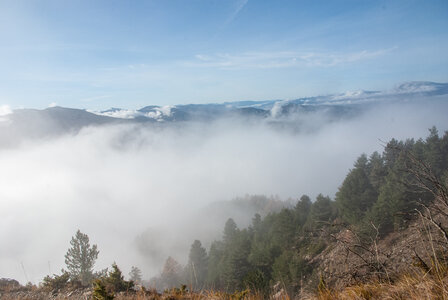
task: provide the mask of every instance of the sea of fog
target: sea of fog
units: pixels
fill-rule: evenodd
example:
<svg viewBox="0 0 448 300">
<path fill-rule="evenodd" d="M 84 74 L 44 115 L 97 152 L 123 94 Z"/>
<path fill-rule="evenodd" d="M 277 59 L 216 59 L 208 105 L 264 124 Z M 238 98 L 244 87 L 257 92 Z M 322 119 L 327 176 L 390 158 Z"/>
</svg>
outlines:
<svg viewBox="0 0 448 300">
<path fill-rule="evenodd" d="M 211 123 L 199 122 L 184 123 L 180 126 L 153 127 L 142 124 L 115 125 L 85 128 L 78 133 L 63 135 L 57 138 L 25 141 L 16 147 L 0 149 L 0 277 L 14 278 L 22 282 L 39 283 L 45 275 L 59 273 L 64 266 L 64 255 L 77 228 L 88 235 L 92 244 L 97 244 L 100 251 L 95 270 L 105 268 L 116 262 L 126 275 L 132 266 L 138 266 L 146 279 L 160 271 L 166 257 L 170 255 L 184 263 L 193 239 L 201 239 L 205 245 L 219 237 L 224 224 L 215 224 L 205 216 L 196 213 L 212 202 L 232 199 L 247 194 L 278 195 L 281 199 L 298 198 L 305 193 L 313 198 L 320 193 L 333 197 L 355 160 L 360 154 L 383 150 L 384 143 L 391 139 L 424 138 L 434 124 L 442 135 L 448 126 L 446 98 L 433 101 L 373 106 L 358 116 L 331 122 L 318 113 L 300 117 L 300 130 L 283 129 L 264 121 L 250 122 L 240 119 L 222 119 Z M 154 238 L 145 241 L 146 245 L 142 247 L 138 240 L 141 234 L 150 231 Z M 203 227 L 217 228 L 207 236 L 196 230 Z"/>
</svg>

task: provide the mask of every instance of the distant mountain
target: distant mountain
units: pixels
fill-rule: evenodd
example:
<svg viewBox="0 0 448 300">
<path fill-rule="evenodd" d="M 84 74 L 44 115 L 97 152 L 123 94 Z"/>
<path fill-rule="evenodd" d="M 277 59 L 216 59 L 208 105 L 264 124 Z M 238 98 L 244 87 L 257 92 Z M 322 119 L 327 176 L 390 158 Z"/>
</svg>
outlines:
<svg viewBox="0 0 448 300">
<path fill-rule="evenodd" d="M 130 110 L 114 108 L 109 110 L 94 113 L 101 115 L 126 119 L 132 119 L 145 118 L 154 120 L 160 122 L 199 120 L 205 121 L 222 117 L 241 116 L 261 118 L 266 118 L 270 117 L 279 118 L 283 117 L 296 113 L 303 113 L 321 110 L 325 110 L 335 116 L 339 116 L 352 110 L 354 105 L 360 104 L 413 100 L 419 97 L 429 97 L 443 95 L 448 95 L 448 83 L 439 83 L 423 81 L 416 81 L 401 84 L 389 91 L 354 91 L 338 94 L 302 98 L 290 100 L 280 100 L 246 101 L 203 104 L 194 104 L 170 106 L 157 106 L 153 105 L 144 107 L 138 110 Z"/>
<path fill-rule="evenodd" d="M 22 109 L 14 110 L 13 113 L 1 117 L 0 122 L 0 146 L 12 146 L 17 144 L 23 139 L 32 138 L 47 138 L 69 133 L 74 134 L 86 126 L 97 126 L 115 123 L 120 123 L 124 122 L 120 119 L 94 114 L 84 110 L 58 107 L 53 107 L 42 110 L 30 109 Z"/>
<path fill-rule="evenodd" d="M 9 114 L 0 116 L 0 147 L 15 145 L 25 138 L 34 138 L 51 137 L 69 133 L 74 134 L 83 128 L 89 126 L 100 126 L 110 124 L 145 124 L 153 126 L 159 126 L 190 121 L 207 122 L 227 118 L 238 118 L 242 120 L 262 120 L 275 127 L 282 129 L 303 130 L 302 122 L 305 115 L 319 113 L 323 115 L 326 121 L 335 121 L 359 115 L 369 106 L 384 103 L 395 103 L 433 99 L 448 95 L 448 83 L 440 83 L 419 81 L 403 83 L 388 91 L 356 91 L 337 94 L 286 100 L 247 101 L 201 104 L 194 104 L 166 106 L 149 105 L 137 110 L 114 108 L 98 112 L 59 107 L 48 108 L 43 110 L 29 109 L 18 109 Z"/>
</svg>

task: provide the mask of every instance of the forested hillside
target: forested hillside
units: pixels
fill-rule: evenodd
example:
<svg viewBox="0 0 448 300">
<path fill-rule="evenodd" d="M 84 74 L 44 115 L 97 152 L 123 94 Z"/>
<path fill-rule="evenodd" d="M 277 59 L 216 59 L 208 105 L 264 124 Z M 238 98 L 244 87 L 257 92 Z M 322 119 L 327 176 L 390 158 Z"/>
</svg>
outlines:
<svg viewBox="0 0 448 300">
<path fill-rule="evenodd" d="M 435 197 L 430 191 L 423 189 L 421 183 L 413 170 L 419 162 L 431 167 L 434 176 L 445 183 L 448 164 L 448 131 L 440 137 L 436 128 L 431 128 L 427 139 L 398 141 L 394 139 L 385 144 L 383 153 L 375 152 L 369 155 L 363 154 L 358 158 L 342 183 L 334 199 L 320 194 L 314 200 L 306 195 L 301 196 L 294 208 L 287 208 L 262 218 L 257 214 L 253 217 L 252 224 L 247 228 L 239 228 L 232 218 L 225 223 L 222 238 L 213 242 L 208 252 L 197 240 L 192 243 L 188 265 L 183 269 L 172 257 L 168 258 L 160 277 L 152 280 L 151 284 L 161 289 L 177 286 L 184 283 L 196 290 L 211 289 L 233 292 L 247 288 L 268 293 L 273 286 L 280 283 L 292 296 L 304 288 L 317 288 L 322 275 L 318 273 L 319 267 L 313 259 L 328 247 L 333 247 L 336 239 L 331 236 L 345 228 L 351 230 L 367 247 L 371 241 L 385 237 L 390 233 L 404 230 L 417 216 L 416 210 L 430 205 Z"/>
</svg>

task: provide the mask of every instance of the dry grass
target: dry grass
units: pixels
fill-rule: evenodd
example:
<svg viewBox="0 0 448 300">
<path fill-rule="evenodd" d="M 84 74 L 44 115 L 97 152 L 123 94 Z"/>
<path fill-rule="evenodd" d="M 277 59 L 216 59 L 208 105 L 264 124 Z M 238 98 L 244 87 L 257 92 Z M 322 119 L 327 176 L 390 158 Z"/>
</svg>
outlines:
<svg viewBox="0 0 448 300">
<path fill-rule="evenodd" d="M 338 299 L 342 300 L 349 299 L 407 299 L 411 300 L 432 299 L 448 299 L 448 272 L 444 268 L 443 273 L 439 273 L 432 275 L 428 273 L 420 272 L 405 275 L 393 283 L 383 283 L 379 282 L 371 283 L 366 283 L 348 287 L 341 291 L 336 291 L 328 289 L 322 289 L 314 299 L 323 300 Z"/>
<path fill-rule="evenodd" d="M 366 283 L 351 286 L 339 291 L 326 288 L 322 288 L 314 295 L 302 298 L 302 299 L 325 300 L 337 299 L 341 300 L 356 299 L 392 299 L 407 299 L 411 300 L 432 299 L 439 299 L 448 300 L 448 268 L 439 268 L 435 274 L 427 273 L 420 271 L 404 275 L 393 283 L 376 282 Z M 247 291 L 231 294 L 210 290 L 199 292 L 179 292 L 179 290 L 174 290 L 161 294 L 151 291 L 142 290 L 131 294 L 117 294 L 115 300 L 179 300 L 183 299 L 200 300 L 259 300 L 266 299 L 263 295 Z M 16 295 L 12 294 L 8 295 L 3 294 L 0 298 L 9 300 L 24 299 L 90 299 L 89 295 L 72 295 L 68 296 L 59 295 L 53 298 L 42 298 L 42 295 L 35 294 L 30 297 L 25 297 L 26 294 Z M 272 295 L 268 298 L 278 300 L 291 300 L 285 293 Z"/>
<path fill-rule="evenodd" d="M 218 300 L 261 300 L 265 299 L 262 294 L 248 292 L 248 290 L 231 294 L 226 293 L 217 291 L 209 290 L 198 292 L 186 292 L 180 293 L 174 289 L 173 291 L 162 293 L 164 294 L 150 293 L 144 291 L 129 295 L 117 295 L 115 299 L 120 300 L 146 300 L 150 299 L 159 300 L 163 300 L 167 299 L 174 300 L 188 299 L 195 300 L 210 300 L 214 299 Z M 289 298 L 281 297 L 279 299 L 289 300 Z"/>
</svg>

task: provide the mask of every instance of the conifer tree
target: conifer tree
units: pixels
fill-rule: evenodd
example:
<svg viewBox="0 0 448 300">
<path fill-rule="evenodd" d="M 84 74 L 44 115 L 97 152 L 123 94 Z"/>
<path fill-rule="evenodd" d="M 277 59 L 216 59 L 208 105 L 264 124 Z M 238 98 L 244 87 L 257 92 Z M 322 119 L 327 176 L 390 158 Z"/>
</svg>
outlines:
<svg viewBox="0 0 448 300">
<path fill-rule="evenodd" d="M 218 289 L 222 288 L 222 271 L 221 273 L 222 268 L 222 264 L 224 253 L 224 244 L 220 241 L 214 241 L 211 245 L 209 252 L 208 263 L 208 270 L 206 279 L 206 283 L 208 287 L 214 289 Z"/>
<path fill-rule="evenodd" d="M 131 270 L 129 274 L 130 278 L 130 280 L 136 283 L 137 284 L 141 284 L 142 278 L 141 271 L 138 267 L 132 266 Z"/>
<path fill-rule="evenodd" d="M 207 268 L 208 260 L 206 250 L 202 245 L 199 240 L 195 240 L 192 245 L 190 249 L 189 258 L 188 264 L 186 268 L 187 279 L 191 284 L 194 290 L 201 289 L 204 287 L 205 281 L 207 274 Z"/>
<path fill-rule="evenodd" d="M 229 218 L 226 222 L 225 224 L 223 236 L 223 241 L 225 244 L 229 244 L 235 237 L 238 232 L 238 228 L 235 222 L 232 218 Z"/>
<path fill-rule="evenodd" d="M 294 212 L 295 224 L 299 227 L 303 226 L 305 223 L 309 215 L 311 209 L 312 203 L 310 197 L 307 195 L 302 195 L 300 199 L 294 208 Z"/>
<path fill-rule="evenodd" d="M 88 235 L 81 233 L 79 229 L 71 240 L 70 243 L 71 246 L 68 250 L 65 256 L 65 262 L 67 266 L 68 271 L 72 279 L 80 280 L 82 284 L 86 285 L 90 283 L 93 277 L 93 269 L 94 265 L 99 253 L 97 249 L 97 245 L 90 246 L 89 239 Z"/>
<path fill-rule="evenodd" d="M 128 281 L 124 280 L 124 276 L 123 276 L 121 271 L 118 267 L 116 263 L 112 263 L 112 269 L 109 273 L 107 279 L 106 277 L 107 286 L 115 292 L 115 293 L 123 291 L 127 291 L 131 289 L 134 285 L 133 281 Z"/>
<path fill-rule="evenodd" d="M 362 220 L 366 212 L 370 209 L 377 199 L 377 193 L 371 184 L 368 175 L 367 157 L 363 154 L 357 161 L 355 164 L 355 168 L 350 171 L 336 195 L 336 202 L 340 212 L 344 220 L 351 224 L 357 224 Z"/>
</svg>

